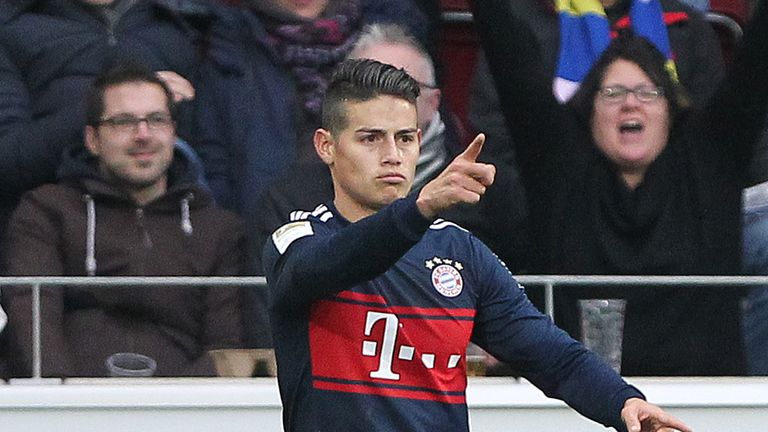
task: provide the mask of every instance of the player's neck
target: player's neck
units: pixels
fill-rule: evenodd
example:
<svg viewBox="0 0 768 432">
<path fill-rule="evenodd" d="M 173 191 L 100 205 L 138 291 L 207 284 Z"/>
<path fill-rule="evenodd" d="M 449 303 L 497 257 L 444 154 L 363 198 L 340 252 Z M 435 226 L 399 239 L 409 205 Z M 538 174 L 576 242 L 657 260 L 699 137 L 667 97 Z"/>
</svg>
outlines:
<svg viewBox="0 0 768 432">
<path fill-rule="evenodd" d="M 362 206 L 343 196 L 337 195 L 334 200 L 334 205 L 339 214 L 350 222 L 354 223 L 371 215 L 376 213 L 376 210 Z"/>
</svg>

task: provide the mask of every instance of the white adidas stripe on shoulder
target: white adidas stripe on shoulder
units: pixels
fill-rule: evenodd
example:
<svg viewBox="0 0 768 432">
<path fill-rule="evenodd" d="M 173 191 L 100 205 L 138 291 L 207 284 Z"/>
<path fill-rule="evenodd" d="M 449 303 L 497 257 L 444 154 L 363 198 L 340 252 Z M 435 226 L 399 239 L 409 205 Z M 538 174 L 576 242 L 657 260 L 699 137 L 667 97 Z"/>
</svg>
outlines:
<svg viewBox="0 0 768 432">
<path fill-rule="evenodd" d="M 466 232 L 469 232 L 466 229 L 452 222 L 444 220 L 445 219 L 437 219 L 430 225 L 430 229 L 436 230 L 440 230 L 449 227 L 454 227 Z"/>
<path fill-rule="evenodd" d="M 334 216 L 324 204 L 319 204 L 313 211 L 309 211 L 297 210 L 293 211 L 289 214 L 289 218 L 291 222 L 305 220 L 312 216 L 313 216 L 319 219 L 323 222 L 326 222 Z"/>
<path fill-rule="evenodd" d="M 328 209 L 324 204 L 320 204 L 312 211 L 312 215 L 316 217 L 318 217 L 324 212 L 328 211 Z"/>
<path fill-rule="evenodd" d="M 309 215 L 309 213 L 304 211 L 298 210 L 296 211 L 292 211 L 289 216 L 290 221 L 292 222 L 296 221 L 305 220 Z"/>
</svg>

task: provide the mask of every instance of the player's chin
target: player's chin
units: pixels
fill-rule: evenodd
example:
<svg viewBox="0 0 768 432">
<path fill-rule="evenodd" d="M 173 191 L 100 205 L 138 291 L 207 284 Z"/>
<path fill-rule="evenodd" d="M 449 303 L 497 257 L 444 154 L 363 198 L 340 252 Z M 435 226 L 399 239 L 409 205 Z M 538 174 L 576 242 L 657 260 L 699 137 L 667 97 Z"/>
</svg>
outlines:
<svg viewBox="0 0 768 432">
<path fill-rule="evenodd" d="M 390 204 L 398 199 L 403 198 L 407 195 L 407 191 L 403 190 L 403 188 L 386 188 L 382 193 L 378 201 L 381 205 L 383 207 Z"/>
</svg>

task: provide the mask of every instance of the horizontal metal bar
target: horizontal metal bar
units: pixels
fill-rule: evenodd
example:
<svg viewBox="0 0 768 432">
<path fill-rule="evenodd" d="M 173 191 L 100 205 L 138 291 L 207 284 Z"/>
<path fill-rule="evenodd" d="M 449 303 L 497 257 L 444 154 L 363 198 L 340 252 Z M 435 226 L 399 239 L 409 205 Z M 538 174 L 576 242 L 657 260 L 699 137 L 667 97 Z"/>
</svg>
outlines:
<svg viewBox="0 0 768 432">
<path fill-rule="evenodd" d="M 520 275 L 515 277 L 520 284 L 541 285 L 551 284 L 558 286 L 587 285 L 650 285 L 661 286 L 670 285 L 685 286 L 764 285 L 768 285 L 768 276 L 708 276 L 698 275 L 676 276 L 630 276 L 608 275 Z M 37 277 L 26 276 L 22 277 L 0 277 L 0 286 L 7 285 L 30 285 L 50 286 L 54 285 L 67 286 L 127 286 L 155 285 L 168 286 L 255 286 L 262 287 L 266 286 L 266 279 L 262 276 L 234 277 L 181 276 L 165 277 L 63 277 L 55 276 Z"/>
<path fill-rule="evenodd" d="M 768 276 L 701 276 L 697 275 L 683 276 L 628 276 L 606 275 L 522 275 L 515 277 L 517 281 L 523 284 L 551 284 L 560 286 L 579 285 L 643 285 L 666 286 L 672 285 L 681 286 L 697 286 L 752 285 L 768 285 Z"/>
<path fill-rule="evenodd" d="M 473 23 L 473 13 L 466 11 L 446 11 L 441 13 L 441 20 L 445 23 Z"/>
<path fill-rule="evenodd" d="M 64 286 L 87 286 L 102 285 L 106 286 L 147 285 L 184 286 L 246 286 L 251 285 L 266 286 L 266 279 L 262 276 L 236 277 L 184 276 L 160 277 L 89 277 L 85 276 L 71 277 L 58 276 L 26 277 L 0 277 L 0 286 L 7 285 L 28 285 L 39 284 L 43 286 L 59 285 Z"/>
</svg>

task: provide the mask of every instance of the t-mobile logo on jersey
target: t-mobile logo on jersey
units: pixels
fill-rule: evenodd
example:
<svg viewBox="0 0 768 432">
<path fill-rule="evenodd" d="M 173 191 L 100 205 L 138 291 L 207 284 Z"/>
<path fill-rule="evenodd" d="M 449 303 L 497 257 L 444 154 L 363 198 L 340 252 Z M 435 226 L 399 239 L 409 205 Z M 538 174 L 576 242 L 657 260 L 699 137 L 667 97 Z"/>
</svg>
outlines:
<svg viewBox="0 0 768 432">
<path fill-rule="evenodd" d="M 449 308 L 439 304 L 429 307 L 391 305 L 380 295 L 344 291 L 329 299 L 317 302 L 310 313 L 309 336 L 313 385 L 317 389 L 440 401 L 450 403 L 463 403 L 466 380 L 462 359 L 472 331 L 475 310 L 470 308 Z"/>
<path fill-rule="evenodd" d="M 371 378 L 394 380 L 400 380 L 400 374 L 393 372 L 392 367 L 397 339 L 398 329 L 401 325 L 395 314 L 370 311 L 366 315 L 365 336 L 370 337 L 375 324 L 382 321 L 384 326 L 383 337 L 382 341 L 363 340 L 362 355 L 374 358 L 377 354 L 377 348 L 381 346 L 379 357 L 378 369 L 370 373 Z M 398 351 L 397 358 L 401 360 L 410 361 L 414 359 L 415 350 L 414 346 L 401 345 Z M 435 353 L 421 353 L 419 357 L 423 365 L 428 369 L 433 369 L 435 365 Z M 462 357 L 462 353 L 450 354 L 447 363 L 447 368 L 452 369 L 457 367 Z"/>
</svg>

